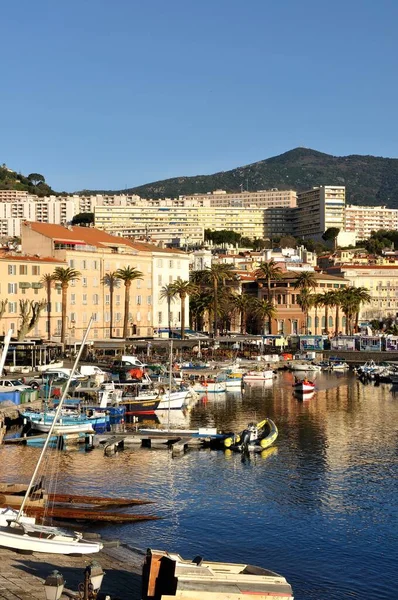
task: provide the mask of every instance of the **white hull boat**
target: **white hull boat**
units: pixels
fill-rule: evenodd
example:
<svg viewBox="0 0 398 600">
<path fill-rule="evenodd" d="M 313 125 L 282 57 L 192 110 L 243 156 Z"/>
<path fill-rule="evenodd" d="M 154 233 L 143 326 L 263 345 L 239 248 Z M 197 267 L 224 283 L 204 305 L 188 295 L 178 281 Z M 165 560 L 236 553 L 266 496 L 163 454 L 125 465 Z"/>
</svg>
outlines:
<svg viewBox="0 0 398 600">
<path fill-rule="evenodd" d="M 66 424 L 64 425 L 60 424 L 55 426 L 53 431 L 53 435 L 63 435 L 81 433 L 90 433 L 95 431 L 90 423 L 81 423 L 77 424 Z M 40 432 L 48 433 L 50 429 L 50 425 L 46 423 L 33 422 L 34 429 Z"/>
<path fill-rule="evenodd" d="M 308 382 L 309 383 L 301 382 L 300 383 L 296 383 L 293 387 L 296 392 L 304 393 L 308 393 L 316 391 L 315 390 L 315 384 Z"/>
<path fill-rule="evenodd" d="M 192 386 L 194 390 L 200 394 L 209 394 L 222 393 L 226 391 L 226 386 L 225 382 L 210 382 L 206 381 L 201 381 L 195 382 L 193 386 Z"/>
<path fill-rule="evenodd" d="M 73 554 L 88 554 L 95 553 L 102 549 L 102 543 L 94 542 L 84 540 L 81 535 L 76 533 L 71 534 L 58 528 L 25 523 L 21 520 L 17 523 L 14 518 L 9 525 L 0 527 L 0 545 L 11 549 L 28 552 L 39 552 L 64 555 Z"/>
<path fill-rule="evenodd" d="M 230 378 L 228 377 L 225 382 L 226 388 L 226 390 L 240 390 L 242 386 L 243 377 L 237 378 Z"/>
<path fill-rule="evenodd" d="M 309 371 L 316 372 L 320 372 L 321 371 L 321 367 L 317 365 L 302 363 L 298 363 L 296 364 L 292 364 L 290 367 L 291 370 L 294 371 L 308 372 Z"/>
<path fill-rule="evenodd" d="M 243 375 L 243 381 L 248 383 L 258 381 L 264 381 L 271 380 L 274 378 L 274 374 L 272 370 L 265 370 L 263 371 L 251 371 Z"/>
<path fill-rule="evenodd" d="M 192 396 L 190 390 L 186 390 L 182 391 L 178 391 L 169 393 L 167 392 L 160 394 L 157 391 L 141 392 L 135 400 L 156 400 L 160 398 L 160 401 L 157 410 L 166 410 L 171 409 L 176 410 L 180 410 L 189 403 Z"/>
</svg>

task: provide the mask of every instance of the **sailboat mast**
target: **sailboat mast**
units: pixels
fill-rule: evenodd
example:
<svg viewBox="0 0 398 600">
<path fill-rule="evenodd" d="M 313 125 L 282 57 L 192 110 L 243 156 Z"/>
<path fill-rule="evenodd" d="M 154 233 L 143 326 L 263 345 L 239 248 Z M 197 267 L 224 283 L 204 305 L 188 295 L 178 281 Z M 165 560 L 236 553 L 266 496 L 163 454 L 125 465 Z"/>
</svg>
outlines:
<svg viewBox="0 0 398 600">
<path fill-rule="evenodd" d="M 171 337 L 170 343 L 170 347 L 169 368 L 169 386 L 168 407 L 168 430 L 170 430 L 170 414 L 171 398 L 172 378 L 172 368 L 173 348 L 173 340 Z"/>
<path fill-rule="evenodd" d="M 19 522 L 33 486 L 40 468 L 43 458 L 60 415 L 63 404 L 69 389 L 70 383 L 75 373 L 83 351 L 85 345 L 87 341 L 93 320 L 93 316 L 91 316 L 78 353 L 73 366 L 57 408 L 51 425 L 33 474 L 27 489 L 16 518 L 16 522 Z"/>
</svg>

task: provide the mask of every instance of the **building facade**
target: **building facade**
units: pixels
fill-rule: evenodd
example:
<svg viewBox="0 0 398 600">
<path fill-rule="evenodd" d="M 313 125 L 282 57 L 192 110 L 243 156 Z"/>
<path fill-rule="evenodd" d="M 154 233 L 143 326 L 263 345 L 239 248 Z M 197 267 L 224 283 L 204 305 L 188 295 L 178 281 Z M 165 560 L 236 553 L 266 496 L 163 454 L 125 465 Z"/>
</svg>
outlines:
<svg viewBox="0 0 398 600">
<path fill-rule="evenodd" d="M 105 275 L 128 266 L 133 267 L 142 273 L 142 279 L 135 280 L 132 284 L 130 293 L 129 336 L 151 336 L 160 325 L 167 324 L 167 309 L 160 297 L 164 285 L 179 278 L 185 280 L 189 279 L 189 256 L 183 252 L 158 248 L 150 244 L 132 242 L 92 228 L 80 227 L 68 227 L 39 223 L 24 222 L 22 226 L 22 251 L 31 255 L 35 253 L 37 258 L 48 256 L 82 273 L 80 278 L 71 282 L 68 291 L 68 328 L 71 340 L 80 340 L 92 314 L 94 316 L 91 339 L 110 338 L 110 292 L 108 287 L 103 284 Z M 114 291 L 114 319 L 112 333 L 114 337 L 122 337 L 124 310 L 124 285 L 122 281 Z M 55 341 L 60 334 L 60 316 L 52 326 L 52 336 Z M 175 309 L 173 316 L 173 323 L 177 328 L 181 326 L 180 310 Z M 189 300 L 186 299 L 186 314 L 189 314 Z"/>
<path fill-rule="evenodd" d="M 345 186 L 319 186 L 297 194 L 297 211 L 295 211 L 295 231 L 297 236 L 306 239 L 310 238 L 315 239 L 320 239 L 325 231 L 329 228 L 335 227 L 344 230 L 345 224 Z"/>
<path fill-rule="evenodd" d="M 345 211 L 345 230 L 351 232 L 355 232 L 357 240 L 367 240 L 371 235 L 372 231 L 377 231 L 382 229 L 398 231 L 398 209 L 390 209 L 384 206 L 365 206 L 347 205 Z"/>
</svg>

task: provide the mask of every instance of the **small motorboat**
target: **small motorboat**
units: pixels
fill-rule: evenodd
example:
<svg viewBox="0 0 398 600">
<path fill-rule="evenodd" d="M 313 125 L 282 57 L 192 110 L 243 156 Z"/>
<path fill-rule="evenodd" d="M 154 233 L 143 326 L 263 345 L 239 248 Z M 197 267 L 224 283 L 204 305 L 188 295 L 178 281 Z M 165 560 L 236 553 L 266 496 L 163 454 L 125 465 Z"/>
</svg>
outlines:
<svg viewBox="0 0 398 600">
<path fill-rule="evenodd" d="M 307 379 L 306 379 L 298 381 L 297 379 L 293 385 L 294 390 L 299 393 L 305 393 L 314 392 L 315 390 L 315 383 Z"/>
<path fill-rule="evenodd" d="M 302 371 L 304 372 L 309 371 L 314 372 L 318 372 L 322 370 L 321 366 L 315 364 L 309 363 L 292 363 L 289 368 L 293 371 Z"/>
<path fill-rule="evenodd" d="M 192 389 L 200 394 L 205 394 L 222 393 L 226 391 L 226 385 L 225 381 L 217 381 L 209 379 L 205 379 L 203 380 L 195 381 L 192 387 Z"/>
<path fill-rule="evenodd" d="M 237 435 L 233 435 L 225 438 L 224 443 L 225 448 L 241 452 L 261 452 L 265 449 L 270 447 L 276 440 L 278 436 L 278 429 L 274 422 L 271 419 L 267 418 L 257 424 L 253 423 L 249 423 L 247 428 Z"/>
<path fill-rule="evenodd" d="M 243 381 L 244 383 L 258 381 L 263 381 L 272 380 L 274 377 L 274 372 L 270 369 L 266 370 L 258 371 L 250 371 L 244 374 L 243 377 Z"/>
</svg>

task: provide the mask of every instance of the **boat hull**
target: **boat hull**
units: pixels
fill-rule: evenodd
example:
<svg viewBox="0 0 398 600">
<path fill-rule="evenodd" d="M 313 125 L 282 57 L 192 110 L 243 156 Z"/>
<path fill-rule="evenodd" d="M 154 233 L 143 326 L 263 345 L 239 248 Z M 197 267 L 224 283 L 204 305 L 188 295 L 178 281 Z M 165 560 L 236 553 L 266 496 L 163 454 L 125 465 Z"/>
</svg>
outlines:
<svg viewBox="0 0 398 600">
<path fill-rule="evenodd" d="M 193 389 L 200 394 L 211 394 L 222 393 L 226 391 L 226 384 L 223 382 L 198 382 L 194 384 Z"/>
<path fill-rule="evenodd" d="M 72 554 L 88 554 L 100 552 L 103 546 L 101 543 L 86 541 L 77 537 L 60 535 L 54 536 L 51 540 L 44 537 L 33 537 L 25 533 L 13 533 L 11 527 L 0 527 L 0 545 L 14 550 L 28 552 L 38 552 L 65 555 Z"/>
<path fill-rule="evenodd" d="M 294 386 L 294 390 L 299 393 L 307 393 L 314 392 L 315 390 L 315 386 L 313 385 L 303 384 L 299 384 Z"/>
<path fill-rule="evenodd" d="M 246 382 L 257 381 L 268 381 L 273 379 L 274 375 L 273 371 L 263 371 L 261 372 L 250 372 L 243 375 L 243 380 L 246 384 Z"/>
</svg>

